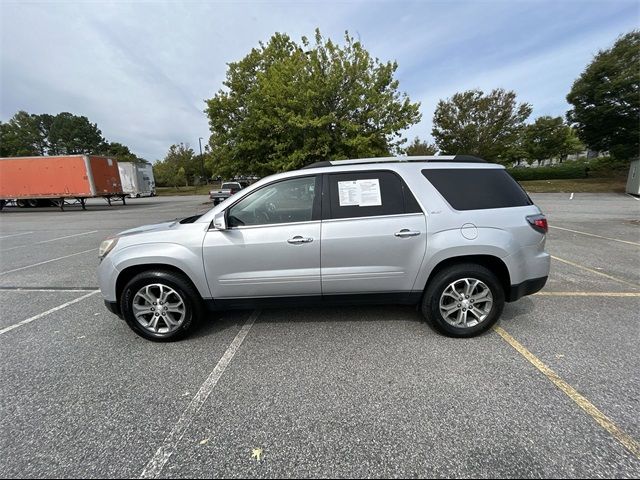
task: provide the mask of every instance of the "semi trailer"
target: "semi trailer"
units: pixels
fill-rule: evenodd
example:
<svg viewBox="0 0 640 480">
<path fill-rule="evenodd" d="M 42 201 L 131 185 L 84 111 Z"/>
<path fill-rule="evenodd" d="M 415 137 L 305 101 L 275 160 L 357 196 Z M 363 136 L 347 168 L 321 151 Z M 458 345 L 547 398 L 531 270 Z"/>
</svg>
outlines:
<svg viewBox="0 0 640 480">
<path fill-rule="evenodd" d="M 119 162 L 118 166 L 123 192 L 131 197 L 151 196 L 155 196 L 155 182 L 151 165 L 145 163 Z"/>
<path fill-rule="evenodd" d="M 126 195 L 122 189 L 117 161 L 109 157 L 89 155 L 63 155 L 57 156 L 9 157 L 0 158 L 0 210 L 9 202 L 13 202 L 20 207 L 33 207 L 53 204 L 63 210 L 65 205 L 80 204 L 84 211 L 87 198 L 103 197 L 110 205 L 113 200 L 118 200 L 125 204 Z"/>
</svg>

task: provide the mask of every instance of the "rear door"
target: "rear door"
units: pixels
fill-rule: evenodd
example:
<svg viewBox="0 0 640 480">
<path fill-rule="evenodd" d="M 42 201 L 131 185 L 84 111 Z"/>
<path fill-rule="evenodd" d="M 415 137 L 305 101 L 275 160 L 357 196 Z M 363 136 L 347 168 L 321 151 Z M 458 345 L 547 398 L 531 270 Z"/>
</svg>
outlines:
<svg viewBox="0 0 640 480">
<path fill-rule="evenodd" d="M 399 175 L 391 171 L 364 171 L 346 173 L 326 174 L 323 183 L 323 217 L 321 239 L 321 271 L 323 295 L 342 294 L 361 294 L 382 292 L 391 293 L 409 293 L 412 289 L 426 250 L 426 219 L 414 197 Z"/>
</svg>

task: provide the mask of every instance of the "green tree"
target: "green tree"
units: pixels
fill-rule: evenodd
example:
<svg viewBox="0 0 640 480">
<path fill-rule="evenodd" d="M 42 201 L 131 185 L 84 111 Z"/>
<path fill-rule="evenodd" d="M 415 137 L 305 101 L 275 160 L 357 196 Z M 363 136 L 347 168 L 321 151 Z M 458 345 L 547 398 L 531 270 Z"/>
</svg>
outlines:
<svg viewBox="0 0 640 480">
<path fill-rule="evenodd" d="M 196 161 L 196 157 L 193 150 L 186 145 L 181 143 L 172 145 L 167 154 L 163 160 L 155 163 L 153 166 L 154 176 L 158 185 L 163 186 L 171 186 L 178 187 L 184 185 L 189 186 L 189 178 L 194 178 L 194 172 L 198 171 L 199 166 Z"/>
<path fill-rule="evenodd" d="M 640 147 L 640 30 L 634 30 L 618 39 L 610 49 L 599 52 L 574 83 L 570 92 L 567 96 L 567 100 L 573 107 L 567 114 L 568 120 L 575 124 L 579 136 L 590 149 L 598 151 L 609 151 L 615 158 L 622 159 L 638 158 Z"/>
<path fill-rule="evenodd" d="M 47 152 L 47 132 L 43 131 L 45 118 L 51 116 L 44 116 L 32 115 L 24 111 L 18 111 L 8 122 L 0 124 L 0 148 L 1 156 L 20 156 L 43 155 Z"/>
<path fill-rule="evenodd" d="M 174 180 L 176 183 L 176 185 L 185 183 L 185 186 L 188 186 L 188 182 L 186 174 L 185 169 L 184 167 L 179 167 L 178 172 L 177 170 L 176 176 Z"/>
<path fill-rule="evenodd" d="M 431 156 L 435 155 L 438 151 L 436 146 L 425 141 L 421 141 L 419 137 L 415 137 L 412 143 L 407 147 L 405 151 L 406 155 L 411 156 Z"/>
<path fill-rule="evenodd" d="M 95 153 L 100 151 L 104 141 L 101 132 L 95 123 L 91 123 L 86 116 L 77 116 L 67 112 L 63 112 L 53 117 L 48 131 L 49 149 L 49 153 L 54 155 Z"/>
<path fill-rule="evenodd" d="M 130 151 L 128 147 L 120 143 L 116 142 L 105 142 L 101 148 L 101 154 L 108 156 L 113 157 L 119 162 L 147 163 L 144 159 L 140 158 Z"/>
<path fill-rule="evenodd" d="M 486 95 L 480 90 L 471 90 L 454 94 L 452 98 L 438 102 L 434 116 L 432 134 L 441 153 L 450 155 L 461 154 L 477 155 L 488 160 L 503 162 L 507 162 L 512 143 L 516 142 L 525 122 L 533 110 L 528 103 L 517 104 L 515 92 L 502 89 L 495 89 Z"/>
<path fill-rule="evenodd" d="M 0 122 L 0 156 L 50 155 L 88 153 L 110 155 L 121 161 L 147 162 L 132 153 L 128 147 L 116 142 L 108 142 L 102 138 L 101 133 L 96 124 L 92 124 L 86 117 L 64 112 L 57 115 L 43 114 L 30 114 L 20 110 L 6 123 Z"/>
<path fill-rule="evenodd" d="M 570 126 L 565 124 L 562 117 L 543 116 L 536 119 L 534 123 L 526 126 L 523 132 L 523 147 L 528 161 L 539 161 L 558 157 L 562 162 L 570 154 L 582 151 L 584 147 L 577 137 L 574 130 Z"/>
<path fill-rule="evenodd" d="M 266 44 L 261 43 L 240 61 L 229 64 L 224 88 L 207 102 L 207 113 L 212 134 L 209 142 L 212 154 L 211 167 L 216 174 L 228 176 L 235 174 L 266 174 L 298 168 L 319 160 L 385 155 L 399 149 L 403 142 L 399 132 L 420 120 L 419 104 L 411 103 L 407 95 L 398 91 L 398 81 L 393 78 L 398 65 L 394 62 L 383 63 L 371 57 L 361 44 L 346 33 L 342 46 L 322 37 L 317 29 L 314 43 L 303 37 L 299 45 L 284 34 L 276 32 Z"/>
</svg>

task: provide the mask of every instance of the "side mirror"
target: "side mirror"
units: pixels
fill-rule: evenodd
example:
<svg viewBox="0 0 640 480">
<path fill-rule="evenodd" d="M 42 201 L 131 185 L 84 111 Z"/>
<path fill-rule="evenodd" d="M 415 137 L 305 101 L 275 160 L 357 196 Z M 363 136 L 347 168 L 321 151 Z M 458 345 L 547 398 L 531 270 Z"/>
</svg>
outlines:
<svg viewBox="0 0 640 480">
<path fill-rule="evenodd" d="M 224 210 L 214 215 L 213 224 L 214 227 L 219 230 L 225 230 L 229 227 L 227 227 L 226 216 L 226 211 Z"/>
</svg>

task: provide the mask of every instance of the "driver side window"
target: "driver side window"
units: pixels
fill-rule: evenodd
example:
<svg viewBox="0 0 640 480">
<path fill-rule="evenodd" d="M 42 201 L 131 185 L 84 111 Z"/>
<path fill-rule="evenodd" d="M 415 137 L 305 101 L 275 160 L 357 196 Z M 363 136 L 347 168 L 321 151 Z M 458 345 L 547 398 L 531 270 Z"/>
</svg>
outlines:
<svg viewBox="0 0 640 480">
<path fill-rule="evenodd" d="M 228 213 L 228 221 L 230 227 L 266 225 L 271 224 L 311 221 L 313 217 L 314 204 L 316 199 L 316 176 L 285 180 L 263 187 L 247 196 L 231 207 Z"/>
</svg>

